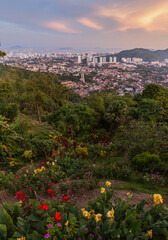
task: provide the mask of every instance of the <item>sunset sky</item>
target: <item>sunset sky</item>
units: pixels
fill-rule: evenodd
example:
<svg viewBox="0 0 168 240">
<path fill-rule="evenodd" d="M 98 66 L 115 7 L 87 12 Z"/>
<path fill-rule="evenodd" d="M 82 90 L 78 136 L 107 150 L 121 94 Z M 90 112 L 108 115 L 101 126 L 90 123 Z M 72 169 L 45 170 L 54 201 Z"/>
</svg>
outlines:
<svg viewBox="0 0 168 240">
<path fill-rule="evenodd" d="M 9 47 L 15 45 L 20 45 L 24 47 L 42 48 L 78 47 L 91 48 L 96 47 L 121 48 L 125 49 L 137 47 L 160 49 L 168 48 L 168 0 L 5 0 L 1 1 L 0 22 L 0 40 L 2 44 L 1 48 Z"/>
</svg>

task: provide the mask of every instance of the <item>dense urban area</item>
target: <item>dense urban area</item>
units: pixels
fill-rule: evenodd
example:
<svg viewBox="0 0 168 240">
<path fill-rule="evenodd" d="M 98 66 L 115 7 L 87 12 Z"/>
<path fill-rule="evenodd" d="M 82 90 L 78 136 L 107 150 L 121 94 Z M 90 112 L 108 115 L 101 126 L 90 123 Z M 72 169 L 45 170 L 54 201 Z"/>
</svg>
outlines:
<svg viewBox="0 0 168 240">
<path fill-rule="evenodd" d="M 19 51 L 21 50 L 10 50 L 5 57 L 0 57 L 0 63 L 33 71 L 48 72 L 59 75 L 61 80 L 61 84 L 70 88 L 74 89 L 75 92 L 82 96 L 89 95 L 93 92 L 105 90 L 111 90 L 113 89 L 117 91 L 119 95 L 123 95 L 126 93 L 136 94 L 137 93 L 141 93 L 144 88 L 147 84 L 154 83 L 162 85 L 167 88 L 168 84 L 168 62 L 166 58 L 163 62 L 160 61 L 146 62 L 141 58 L 134 57 L 132 58 L 123 58 L 119 60 L 114 55 L 107 53 L 80 53 L 82 54 L 74 53 L 46 53 L 33 50 Z"/>
</svg>

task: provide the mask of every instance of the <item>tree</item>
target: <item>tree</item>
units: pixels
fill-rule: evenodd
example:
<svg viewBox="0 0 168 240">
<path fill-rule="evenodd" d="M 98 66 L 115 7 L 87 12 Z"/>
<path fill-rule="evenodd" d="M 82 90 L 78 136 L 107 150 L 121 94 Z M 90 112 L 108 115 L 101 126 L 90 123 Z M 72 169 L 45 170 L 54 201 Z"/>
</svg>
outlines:
<svg viewBox="0 0 168 240">
<path fill-rule="evenodd" d="M 124 117 L 127 111 L 127 106 L 125 102 L 121 100 L 116 100 L 112 102 L 107 110 L 107 112 L 105 114 L 105 119 L 110 125 L 110 131 L 115 130 L 117 129 L 121 122 L 121 118 Z"/>
<path fill-rule="evenodd" d="M 142 93 L 142 97 L 144 98 L 153 99 L 157 100 L 160 96 L 167 95 L 168 95 L 168 93 L 167 89 L 160 85 L 152 84 L 148 84 L 145 88 Z"/>
<path fill-rule="evenodd" d="M 1 51 L 0 52 L 0 57 L 2 57 L 6 55 L 6 53 Z"/>
</svg>

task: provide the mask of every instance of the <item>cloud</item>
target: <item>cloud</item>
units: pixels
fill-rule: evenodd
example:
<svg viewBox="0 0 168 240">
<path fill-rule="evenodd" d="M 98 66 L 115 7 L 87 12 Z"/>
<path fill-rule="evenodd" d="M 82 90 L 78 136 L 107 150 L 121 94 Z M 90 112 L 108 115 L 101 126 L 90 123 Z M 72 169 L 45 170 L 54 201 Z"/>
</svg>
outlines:
<svg viewBox="0 0 168 240">
<path fill-rule="evenodd" d="M 114 30 L 125 31 L 131 29 L 143 29 L 146 31 L 167 31 L 168 29 L 168 25 L 165 23 L 168 22 L 168 2 L 164 0 L 159 1 L 153 0 L 151 3 L 151 0 L 143 0 L 139 1 L 128 1 L 124 4 L 120 2 L 114 4 L 110 4 L 106 6 L 97 6 L 95 15 L 100 17 L 101 18 L 110 18 L 116 20 L 119 24 L 120 26 L 116 29 Z M 115 29 L 110 29 L 113 30 Z"/>
<path fill-rule="evenodd" d="M 80 18 L 79 17 L 78 22 L 87 27 L 90 28 L 97 30 L 101 30 L 104 28 L 102 26 L 95 22 L 87 18 Z"/>
<path fill-rule="evenodd" d="M 50 21 L 43 24 L 43 26 L 47 28 L 55 30 L 60 32 L 69 33 L 78 33 L 73 29 L 71 28 L 66 24 L 62 22 L 58 21 Z"/>
</svg>

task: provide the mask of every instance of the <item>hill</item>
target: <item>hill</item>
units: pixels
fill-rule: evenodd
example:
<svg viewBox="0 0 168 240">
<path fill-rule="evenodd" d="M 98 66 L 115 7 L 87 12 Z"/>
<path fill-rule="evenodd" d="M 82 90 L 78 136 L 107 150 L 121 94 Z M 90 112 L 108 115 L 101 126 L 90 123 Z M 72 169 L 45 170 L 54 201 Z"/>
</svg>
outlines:
<svg viewBox="0 0 168 240">
<path fill-rule="evenodd" d="M 126 50 L 122 51 L 115 55 L 118 59 L 119 60 L 121 60 L 121 58 L 131 58 L 135 57 L 139 58 L 143 58 L 144 61 L 149 61 L 147 62 L 156 61 L 164 61 L 164 59 L 168 58 L 168 49 L 163 50 L 159 50 L 153 51 L 147 49 L 141 48 L 134 48 L 136 49 Z"/>
</svg>

